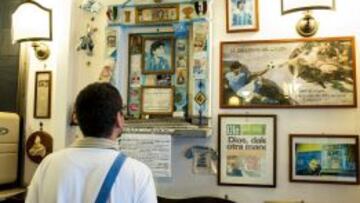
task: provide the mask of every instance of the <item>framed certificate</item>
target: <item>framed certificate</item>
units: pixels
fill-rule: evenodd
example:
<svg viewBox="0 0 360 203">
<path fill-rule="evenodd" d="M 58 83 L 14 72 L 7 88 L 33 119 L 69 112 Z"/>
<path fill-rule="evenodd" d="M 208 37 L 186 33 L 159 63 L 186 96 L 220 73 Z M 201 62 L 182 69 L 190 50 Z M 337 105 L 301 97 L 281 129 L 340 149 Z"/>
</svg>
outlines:
<svg viewBox="0 0 360 203">
<path fill-rule="evenodd" d="M 141 108 L 142 114 L 155 115 L 170 115 L 172 114 L 174 110 L 173 105 L 174 107 L 174 88 L 172 87 L 166 87 L 148 86 L 144 86 L 146 87 L 142 87 L 141 94 L 141 105 L 142 103 Z"/>
<path fill-rule="evenodd" d="M 35 91 L 34 112 L 34 118 L 51 118 L 51 93 L 52 79 L 52 75 L 51 71 L 38 71 L 40 72 L 36 72 L 35 81 Z"/>
</svg>

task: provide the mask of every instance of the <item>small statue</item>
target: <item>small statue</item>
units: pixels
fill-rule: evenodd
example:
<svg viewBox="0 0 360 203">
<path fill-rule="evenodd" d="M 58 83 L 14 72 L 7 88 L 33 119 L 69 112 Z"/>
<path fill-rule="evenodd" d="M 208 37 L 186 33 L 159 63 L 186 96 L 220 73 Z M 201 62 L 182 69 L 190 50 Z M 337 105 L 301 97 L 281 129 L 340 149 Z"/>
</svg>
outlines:
<svg viewBox="0 0 360 203">
<path fill-rule="evenodd" d="M 108 60 L 110 61 L 107 61 L 100 73 L 99 80 L 101 82 L 112 82 L 112 79 L 115 63 L 113 60 Z"/>
<path fill-rule="evenodd" d="M 101 3 L 96 0 L 84 0 L 80 6 L 80 8 L 86 11 L 93 13 L 98 13 L 101 9 L 103 7 Z"/>
<path fill-rule="evenodd" d="M 46 148 L 41 142 L 41 138 L 38 136 L 36 136 L 35 141 L 31 148 L 30 147 L 29 154 L 32 156 L 41 156 L 39 157 L 44 158 L 47 152 L 46 153 Z"/>
<path fill-rule="evenodd" d="M 77 47 L 77 51 L 84 50 L 85 50 L 87 55 L 90 56 L 94 55 L 93 54 L 93 52 L 94 46 L 95 46 L 93 41 L 92 36 L 97 30 L 97 28 L 94 28 L 89 25 L 87 27 L 87 33 L 84 35 L 80 37 L 80 42 Z"/>
</svg>

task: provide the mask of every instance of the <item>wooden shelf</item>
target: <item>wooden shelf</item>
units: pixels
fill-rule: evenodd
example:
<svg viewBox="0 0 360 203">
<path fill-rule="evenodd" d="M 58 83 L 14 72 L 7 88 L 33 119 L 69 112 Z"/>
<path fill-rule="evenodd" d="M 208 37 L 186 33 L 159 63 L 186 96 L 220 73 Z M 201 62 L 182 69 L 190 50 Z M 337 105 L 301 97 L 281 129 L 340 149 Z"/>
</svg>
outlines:
<svg viewBox="0 0 360 203">
<path fill-rule="evenodd" d="M 122 4 L 114 4 L 110 6 L 119 6 L 123 8 L 135 7 L 140 6 L 154 6 L 161 5 L 178 4 L 185 4 L 194 3 L 198 0 L 167 0 L 166 2 L 158 3 L 135 3 L 131 0 L 128 1 Z M 212 0 L 207 0 L 208 2 Z"/>
<path fill-rule="evenodd" d="M 24 188 L 16 188 L 12 189 L 4 190 L 0 191 L 0 201 L 4 200 L 17 195 L 21 194 L 26 192 L 26 189 Z"/>
<path fill-rule="evenodd" d="M 205 126 L 200 127 L 187 122 L 175 119 L 166 120 L 160 119 L 157 120 L 152 119 L 148 120 L 126 120 L 125 125 L 124 133 L 145 134 L 162 134 L 171 135 L 176 137 L 201 138 L 207 138 L 211 136 L 212 132 L 212 128 Z"/>
</svg>

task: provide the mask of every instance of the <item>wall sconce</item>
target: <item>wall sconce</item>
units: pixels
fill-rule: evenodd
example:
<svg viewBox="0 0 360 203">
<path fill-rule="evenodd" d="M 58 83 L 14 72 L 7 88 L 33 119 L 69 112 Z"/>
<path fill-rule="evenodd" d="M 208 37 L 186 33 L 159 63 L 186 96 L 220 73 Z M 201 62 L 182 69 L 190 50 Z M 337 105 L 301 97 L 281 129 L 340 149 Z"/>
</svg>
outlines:
<svg viewBox="0 0 360 203">
<path fill-rule="evenodd" d="M 19 5 L 16 9 L 12 16 L 12 35 L 13 43 L 17 43 L 29 41 L 33 41 L 32 46 L 34 48 L 36 56 L 39 60 L 46 60 L 50 54 L 50 50 L 48 46 L 44 43 L 38 41 L 52 41 L 52 13 L 51 9 L 46 8 L 36 2 L 30 1 L 32 0 L 27 0 Z"/>
<path fill-rule="evenodd" d="M 312 15 L 311 12 L 313 10 L 335 10 L 335 0 L 304 0 L 300 1 L 288 0 L 281 0 L 281 9 L 282 15 L 294 12 L 300 11 L 304 11 L 304 15 L 302 19 L 299 20 L 296 26 L 296 29 L 299 34 L 304 37 L 311 37 L 317 32 L 319 25 L 318 23 Z"/>
</svg>

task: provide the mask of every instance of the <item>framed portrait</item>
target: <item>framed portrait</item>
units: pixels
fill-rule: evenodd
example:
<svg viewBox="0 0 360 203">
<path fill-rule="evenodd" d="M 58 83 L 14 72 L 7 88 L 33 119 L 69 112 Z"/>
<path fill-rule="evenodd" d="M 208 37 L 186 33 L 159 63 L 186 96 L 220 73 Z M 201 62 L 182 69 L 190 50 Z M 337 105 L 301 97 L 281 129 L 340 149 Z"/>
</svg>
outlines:
<svg viewBox="0 0 360 203">
<path fill-rule="evenodd" d="M 306 10 L 315 9 L 329 9 L 334 10 L 335 8 L 335 0 L 303 0 L 299 1 L 289 0 L 281 0 L 281 10 L 282 14 L 285 14 L 293 12 Z"/>
<path fill-rule="evenodd" d="M 174 22 L 179 21 L 179 5 L 163 5 L 165 6 L 147 7 L 136 7 L 135 12 L 135 20 L 136 24 L 157 24 L 170 23 Z"/>
<path fill-rule="evenodd" d="M 169 36 L 169 37 L 143 37 L 142 62 L 142 74 L 166 74 L 170 73 L 170 74 L 174 73 L 174 38 Z"/>
<path fill-rule="evenodd" d="M 229 42 L 221 42 L 220 107 L 225 108 L 324 108 L 357 107 L 356 94 L 356 69 L 354 37 L 336 37 L 334 38 L 319 38 L 297 39 Z"/>
<path fill-rule="evenodd" d="M 221 185 L 246 186 L 265 187 L 276 187 L 276 115 L 218 115 L 219 129 L 219 155 L 218 184 Z"/>
<path fill-rule="evenodd" d="M 340 184 L 359 184 L 359 148 L 358 135 L 317 135 L 292 134 L 290 137 L 290 181 L 295 182 L 331 183 Z"/>
<path fill-rule="evenodd" d="M 225 0 L 226 2 L 226 23 L 227 31 L 228 33 L 235 32 L 258 31 L 259 29 L 259 23 L 258 0 Z"/>
<path fill-rule="evenodd" d="M 174 110 L 174 88 L 172 87 L 154 86 L 143 86 L 141 89 L 141 110 L 142 114 L 151 115 L 172 115 L 172 114 Z"/>
<path fill-rule="evenodd" d="M 51 116 L 51 97 L 52 79 L 52 75 L 51 71 L 37 71 L 35 75 L 35 89 L 34 114 L 34 118 L 50 118 Z"/>
</svg>

